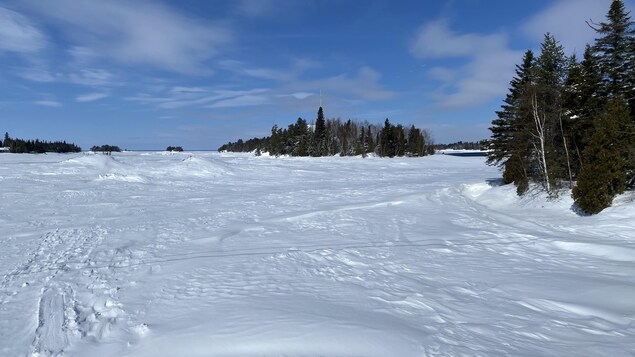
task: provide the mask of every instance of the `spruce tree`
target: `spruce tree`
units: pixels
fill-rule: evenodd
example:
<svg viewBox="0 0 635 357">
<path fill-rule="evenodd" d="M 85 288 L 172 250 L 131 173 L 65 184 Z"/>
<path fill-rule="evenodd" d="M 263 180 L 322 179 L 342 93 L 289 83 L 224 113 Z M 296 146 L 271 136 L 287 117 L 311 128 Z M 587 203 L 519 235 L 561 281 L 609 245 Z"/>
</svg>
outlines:
<svg viewBox="0 0 635 357">
<path fill-rule="evenodd" d="M 528 176 L 531 172 L 529 160 L 531 156 L 531 139 L 530 135 L 531 113 L 529 102 L 527 98 L 527 92 L 534 80 L 534 53 L 529 50 L 524 53 L 522 64 L 516 66 L 516 75 L 510 83 L 511 87 L 505 99 L 500 111 L 496 112 L 498 118 L 493 120 L 491 129 L 492 137 L 488 146 L 491 151 L 487 160 L 488 165 L 497 165 L 503 168 L 503 179 L 506 184 L 513 183 L 517 186 L 519 195 L 525 192 L 528 187 Z"/>
<path fill-rule="evenodd" d="M 540 174 L 535 176 L 534 180 L 542 182 L 549 194 L 553 194 L 560 181 L 564 179 L 572 179 L 570 168 L 570 158 L 567 139 L 568 133 L 564 131 L 563 114 L 563 98 L 564 84 L 566 77 L 567 60 L 562 46 L 551 34 L 547 33 L 541 46 L 541 55 L 536 59 L 535 72 L 535 84 L 532 89 L 531 97 L 534 123 L 532 134 L 534 138 L 535 158 L 535 165 L 541 169 L 535 172 Z"/>
<path fill-rule="evenodd" d="M 393 136 L 395 139 L 395 155 L 400 157 L 405 155 L 406 146 L 406 142 L 404 129 L 402 125 L 398 124 L 397 126 L 393 127 L 394 128 L 394 132 Z"/>
<path fill-rule="evenodd" d="M 591 25 L 600 37 L 596 39 L 594 47 L 602 76 L 604 80 L 604 95 L 613 96 L 621 95 L 628 100 L 632 109 L 635 102 L 635 34 L 634 23 L 630 17 L 630 13 L 626 11 L 623 0 L 613 0 L 606 16 L 606 21 Z"/>
<path fill-rule="evenodd" d="M 572 165 L 575 177 L 580 170 L 582 162 L 582 154 L 591 137 L 593 129 L 593 119 L 602 111 L 603 103 L 606 99 L 600 95 L 602 84 L 602 79 L 600 75 L 598 66 L 597 59 L 591 46 L 587 44 L 584 54 L 583 59 L 581 63 L 577 63 L 573 57 L 570 61 L 567 80 L 565 86 L 564 100 L 565 114 L 568 130 L 571 139 Z"/>
<path fill-rule="evenodd" d="M 596 120 L 594 133 L 583 155 L 583 164 L 573 191 L 573 197 L 578 206 L 587 213 L 594 214 L 611 205 L 614 196 L 623 192 L 626 184 L 625 168 L 627 167 L 627 157 L 629 149 L 629 143 L 632 139 L 633 131 L 630 127 L 630 111 L 625 100 L 620 96 L 609 101 L 604 111 Z"/>
<path fill-rule="evenodd" d="M 269 141 L 268 150 L 269 154 L 277 157 L 284 154 L 284 149 L 285 143 L 283 130 L 276 125 L 274 125 L 271 130 L 271 136 Z"/>
<path fill-rule="evenodd" d="M 366 138 L 365 149 L 366 153 L 371 153 L 375 151 L 376 146 L 377 142 L 373 140 L 373 135 L 371 125 L 368 125 L 368 127 L 366 133 Z"/>
<path fill-rule="evenodd" d="M 3 143 L 3 147 L 11 147 L 12 140 L 11 139 L 8 132 L 5 132 Z"/>
<path fill-rule="evenodd" d="M 311 152 L 312 156 L 327 156 L 328 150 L 326 143 L 326 125 L 323 113 L 322 107 L 319 107 L 317 118 L 315 124 L 315 128 L 313 137 L 313 141 L 311 147 Z"/>
<path fill-rule="evenodd" d="M 424 155 L 423 150 L 423 137 L 421 133 L 421 130 L 412 125 L 409 130 L 408 138 L 407 143 L 407 155 L 416 157 Z"/>
<path fill-rule="evenodd" d="M 492 120 L 492 127 L 489 128 L 492 134 L 489 144 L 490 153 L 487 160 L 487 164 L 503 166 L 507 160 L 511 155 L 511 143 L 514 139 L 516 128 L 515 124 L 517 123 L 520 112 L 520 103 L 523 96 L 530 81 L 534 58 L 534 53 L 529 49 L 524 55 L 523 60 L 521 65 L 516 65 L 516 75 L 510 82 L 511 86 L 502 106 L 500 111 L 496 111 L 497 119 Z"/>
<path fill-rule="evenodd" d="M 380 136 L 380 153 L 379 153 L 381 157 L 394 157 L 396 152 L 396 139 L 394 134 L 393 126 L 387 117 L 385 121 Z"/>
</svg>

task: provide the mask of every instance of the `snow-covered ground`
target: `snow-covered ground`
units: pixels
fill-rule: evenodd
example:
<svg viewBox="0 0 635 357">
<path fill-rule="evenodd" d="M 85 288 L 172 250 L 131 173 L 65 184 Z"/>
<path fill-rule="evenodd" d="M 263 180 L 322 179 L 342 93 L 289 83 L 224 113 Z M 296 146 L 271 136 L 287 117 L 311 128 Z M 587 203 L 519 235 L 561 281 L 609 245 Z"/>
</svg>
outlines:
<svg viewBox="0 0 635 357">
<path fill-rule="evenodd" d="M 513 187 L 497 186 L 499 171 L 483 164 L 484 158 L 440 155 L 416 159 L 344 158 L 278 158 L 216 153 L 125 153 L 112 155 L 0 155 L 0 356 L 592 356 L 634 356 L 635 350 L 635 206 L 631 196 L 620 197 L 614 206 L 593 217 L 581 217 L 572 210 L 570 197 L 548 203 L 540 194 L 517 199 Z"/>
</svg>

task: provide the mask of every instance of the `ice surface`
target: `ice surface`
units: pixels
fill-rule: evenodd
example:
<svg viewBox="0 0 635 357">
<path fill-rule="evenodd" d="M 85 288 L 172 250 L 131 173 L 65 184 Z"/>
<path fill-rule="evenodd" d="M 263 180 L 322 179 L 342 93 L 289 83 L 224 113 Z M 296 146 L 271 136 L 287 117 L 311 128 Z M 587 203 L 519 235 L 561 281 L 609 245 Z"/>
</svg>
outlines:
<svg viewBox="0 0 635 357">
<path fill-rule="evenodd" d="M 547 356 L 632 356 L 635 352 L 635 206 L 632 195 L 618 196 L 614 206 L 595 216 L 578 216 L 566 191 L 555 201 L 535 190 L 518 199 L 514 187 L 499 185 L 500 172 L 484 164 L 484 158 L 441 155 L 416 159 L 346 158 L 277 158 L 235 153 L 133 153 L 58 155 L 0 155 L 0 356 Z"/>
</svg>

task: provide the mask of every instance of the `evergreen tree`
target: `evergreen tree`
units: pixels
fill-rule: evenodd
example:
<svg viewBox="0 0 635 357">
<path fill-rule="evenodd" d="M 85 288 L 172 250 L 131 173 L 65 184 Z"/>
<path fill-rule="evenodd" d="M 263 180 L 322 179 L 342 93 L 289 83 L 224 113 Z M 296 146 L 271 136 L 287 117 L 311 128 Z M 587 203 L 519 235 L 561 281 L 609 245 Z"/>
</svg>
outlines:
<svg viewBox="0 0 635 357">
<path fill-rule="evenodd" d="M 407 147 L 406 151 L 409 156 L 423 156 L 423 138 L 419 129 L 412 125 L 409 130 L 408 138 L 407 143 Z"/>
<path fill-rule="evenodd" d="M 10 147 L 11 145 L 11 139 L 8 132 L 5 132 L 3 143 L 3 147 Z"/>
<path fill-rule="evenodd" d="M 366 136 L 365 127 L 361 125 L 359 139 L 357 144 L 356 149 L 355 155 L 361 155 L 366 158 L 366 146 L 365 148 L 366 142 Z"/>
<path fill-rule="evenodd" d="M 606 16 L 606 22 L 591 25 L 601 37 L 595 40 L 594 47 L 598 61 L 601 74 L 604 81 L 603 92 L 607 97 L 623 96 L 627 101 L 631 110 L 631 119 L 635 122 L 635 22 L 631 21 L 630 13 L 625 8 L 623 0 L 613 0 Z M 635 155 L 631 155 L 626 170 L 631 177 L 635 177 Z M 631 150 L 635 151 L 635 146 L 631 146 Z"/>
<path fill-rule="evenodd" d="M 288 130 L 288 143 L 290 154 L 293 156 L 308 156 L 309 150 L 309 144 L 308 126 L 305 120 L 301 118 L 298 118 L 295 124 L 289 125 Z"/>
<path fill-rule="evenodd" d="M 522 64 L 516 66 L 516 75 L 510 83 L 511 87 L 505 99 L 500 111 L 496 112 L 498 118 L 493 120 L 491 129 L 492 137 L 488 146 L 491 151 L 486 162 L 491 165 L 497 165 L 504 168 L 503 178 L 505 183 L 514 183 L 518 188 L 519 194 L 523 194 L 528 186 L 529 160 L 531 156 L 530 137 L 531 110 L 527 98 L 527 91 L 533 82 L 534 72 L 533 68 L 535 60 L 533 52 L 529 50 L 524 53 Z"/>
<path fill-rule="evenodd" d="M 380 150 L 379 155 L 382 157 L 394 157 L 396 153 L 396 139 L 394 134 L 393 126 L 390 122 L 388 118 L 384 121 L 384 126 L 381 132 L 380 137 Z"/>
<path fill-rule="evenodd" d="M 566 76 L 567 60 L 564 54 L 564 49 L 552 35 L 547 33 L 541 46 L 541 55 L 536 59 L 535 72 L 535 84 L 529 94 L 532 105 L 534 127 L 532 128 L 533 144 L 535 152 L 534 165 L 540 169 L 535 172 L 534 180 L 541 182 L 549 194 L 554 194 L 553 189 L 564 179 L 572 180 L 572 174 L 570 168 L 570 158 L 567 140 L 568 133 L 564 132 L 563 115 L 563 99 L 564 83 Z"/>
<path fill-rule="evenodd" d="M 489 128 L 492 133 L 492 137 L 488 144 L 491 151 L 486 162 L 491 165 L 504 165 L 512 154 L 512 143 L 519 130 L 518 124 L 523 114 L 521 103 L 523 97 L 532 78 L 532 69 L 534 62 L 534 56 L 532 51 L 528 50 L 524 55 L 522 65 L 516 65 L 516 75 L 510 82 L 511 87 L 505 99 L 500 111 L 495 112 L 498 118 L 492 121 L 492 127 Z"/>
<path fill-rule="evenodd" d="M 592 214 L 598 213 L 611 204 L 614 196 L 623 192 L 626 184 L 626 177 L 624 172 L 627 165 L 627 157 L 629 150 L 629 143 L 632 139 L 633 131 L 630 125 L 630 111 L 624 99 L 619 97 L 609 101 L 604 111 L 595 122 L 595 130 L 590 142 L 583 154 L 583 165 L 578 177 L 577 184 L 573 190 L 573 198 L 580 208 L 586 212 Z"/>
<path fill-rule="evenodd" d="M 368 126 L 366 134 L 366 143 L 365 147 L 366 153 L 371 153 L 375 151 L 377 142 L 373 138 L 373 134 L 372 127 L 373 126 L 369 125 Z"/>
<path fill-rule="evenodd" d="M 405 155 L 406 146 L 406 142 L 404 129 L 402 125 L 398 123 L 398 125 L 393 127 L 394 133 L 393 132 L 393 137 L 395 140 L 395 155 L 400 157 Z"/>
<path fill-rule="evenodd" d="M 282 129 L 278 128 L 278 126 L 274 125 L 271 130 L 271 136 L 269 142 L 268 152 L 272 155 L 277 157 L 284 154 L 285 142 L 284 133 Z"/>
<path fill-rule="evenodd" d="M 596 39 L 594 47 L 598 61 L 601 74 L 604 81 L 604 94 L 608 96 L 623 96 L 628 100 L 631 107 L 635 104 L 635 29 L 633 29 L 634 22 L 630 19 L 630 13 L 626 11 L 623 0 L 613 0 L 606 16 L 607 21 L 591 25 L 600 38 Z"/>
<path fill-rule="evenodd" d="M 313 136 L 313 142 L 311 146 L 312 156 L 326 156 L 328 152 L 326 141 L 326 123 L 324 118 L 323 111 L 322 107 L 319 107 L 317 118 L 315 124 L 315 128 Z"/>
<path fill-rule="evenodd" d="M 582 154 L 591 137 L 593 128 L 593 120 L 602 110 L 604 98 L 600 95 L 602 83 L 602 79 L 600 75 L 597 60 L 591 47 L 588 44 L 585 49 L 583 60 L 579 63 L 573 59 L 570 60 L 567 80 L 565 85 L 564 102 L 564 106 L 566 109 L 566 119 L 571 141 L 572 155 L 572 164 L 574 176 L 580 171 L 582 160 Z"/>
</svg>

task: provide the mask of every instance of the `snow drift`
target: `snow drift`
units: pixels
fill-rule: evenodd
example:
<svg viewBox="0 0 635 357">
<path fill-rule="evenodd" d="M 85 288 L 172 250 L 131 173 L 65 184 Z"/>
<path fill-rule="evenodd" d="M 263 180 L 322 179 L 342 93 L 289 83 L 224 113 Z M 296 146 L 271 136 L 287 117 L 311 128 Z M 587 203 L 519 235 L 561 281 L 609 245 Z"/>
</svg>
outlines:
<svg viewBox="0 0 635 357">
<path fill-rule="evenodd" d="M 483 158 L 440 155 L 416 159 L 342 158 L 280 158 L 214 153 L 116 153 L 111 157 L 96 155 L 0 155 L 0 218 L 3 253 L 0 257 L 0 356 L 172 356 L 440 356 L 457 355 L 564 356 L 632 356 L 635 352 L 635 240 L 633 236 L 635 205 L 627 194 L 598 216 L 578 216 L 566 194 L 553 202 L 537 193 L 518 199 L 513 188 L 497 184 L 500 173 L 483 163 Z"/>
</svg>

